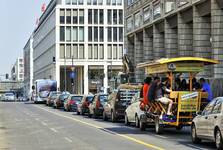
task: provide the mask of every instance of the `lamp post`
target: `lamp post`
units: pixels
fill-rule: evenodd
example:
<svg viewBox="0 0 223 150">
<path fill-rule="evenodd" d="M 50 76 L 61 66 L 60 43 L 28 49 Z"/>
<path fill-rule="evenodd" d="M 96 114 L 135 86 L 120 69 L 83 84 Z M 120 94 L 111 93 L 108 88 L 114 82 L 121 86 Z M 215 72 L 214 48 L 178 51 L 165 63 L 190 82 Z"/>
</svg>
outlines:
<svg viewBox="0 0 223 150">
<path fill-rule="evenodd" d="M 65 55 L 64 62 L 65 66 L 64 70 L 64 74 L 65 80 L 64 82 L 65 86 L 64 84 L 65 88 L 64 86 L 64 91 L 67 91 L 67 76 L 66 78 L 67 74 L 66 71 L 67 73 L 66 66 L 66 57 Z"/>
<path fill-rule="evenodd" d="M 72 93 L 76 92 L 75 91 L 74 81 L 75 73 L 74 61 L 73 63 L 74 60 L 74 57 L 72 55 L 72 67 L 71 68 L 73 76 L 72 74 L 71 79 L 72 84 L 71 82 L 72 88 Z"/>
</svg>

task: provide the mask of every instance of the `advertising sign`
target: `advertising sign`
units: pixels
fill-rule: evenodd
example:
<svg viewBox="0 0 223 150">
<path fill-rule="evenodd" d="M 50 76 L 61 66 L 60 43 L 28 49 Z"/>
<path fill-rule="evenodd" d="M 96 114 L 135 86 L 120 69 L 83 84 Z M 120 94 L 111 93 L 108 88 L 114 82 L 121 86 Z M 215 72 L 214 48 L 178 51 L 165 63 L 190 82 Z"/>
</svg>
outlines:
<svg viewBox="0 0 223 150">
<path fill-rule="evenodd" d="M 180 108 L 179 106 L 179 111 L 184 112 L 195 112 L 197 111 L 198 103 L 198 92 L 191 92 L 187 91 L 189 92 L 179 92 L 179 102 Z"/>
</svg>

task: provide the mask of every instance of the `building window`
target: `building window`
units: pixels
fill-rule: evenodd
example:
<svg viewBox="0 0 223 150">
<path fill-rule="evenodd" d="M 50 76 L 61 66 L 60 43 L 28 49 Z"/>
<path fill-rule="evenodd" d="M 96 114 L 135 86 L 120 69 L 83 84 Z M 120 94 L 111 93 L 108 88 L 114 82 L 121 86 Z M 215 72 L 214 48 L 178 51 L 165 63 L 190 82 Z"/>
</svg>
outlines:
<svg viewBox="0 0 223 150">
<path fill-rule="evenodd" d="M 98 0 L 98 5 L 103 5 L 103 0 Z"/>
<path fill-rule="evenodd" d="M 180 6 L 187 4 L 188 2 L 189 4 L 189 0 L 178 0 L 177 2 L 179 7 Z"/>
<path fill-rule="evenodd" d="M 78 14 L 76 9 L 74 10 L 73 11 L 73 24 L 77 24 L 78 22 L 78 15 L 77 17 Z"/>
<path fill-rule="evenodd" d="M 66 41 L 69 42 L 71 41 L 71 27 L 66 27 Z"/>
<path fill-rule="evenodd" d="M 119 45 L 119 59 L 122 59 L 123 55 L 123 45 Z"/>
<path fill-rule="evenodd" d="M 117 24 L 117 10 L 113 10 L 113 24 Z"/>
<path fill-rule="evenodd" d="M 118 58 L 117 55 L 118 54 L 117 51 L 117 45 L 113 45 L 113 59 L 117 59 Z"/>
<path fill-rule="evenodd" d="M 107 15 L 107 22 L 108 24 L 112 24 L 112 11 L 110 10 L 108 10 Z"/>
<path fill-rule="evenodd" d="M 103 10 L 100 10 L 99 12 L 99 16 L 100 18 L 99 23 L 102 24 L 104 23 L 104 14 Z"/>
<path fill-rule="evenodd" d="M 77 5 L 77 0 L 72 0 L 72 5 Z"/>
<path fill-rule="evenodd" d="M 60 46 L 60 58 L 63 59 L 65 58 L 65 46 L 66 45 L 62 44 Z"/>
<path fill-rule="evenodd" d="M 88 12 L 88 24 L 92 24 L 92 9 L 89 9 Z"/>
<path fill-rule="evenodd" d="M 92 59 L 93 57 L 93 52 L 92 45 L 88 45 L 88 59 Z"/>
<path fill-rule="evenodd" d="M 99 59 L 104 59 L 104 46 L 101 44 L 100 43 L 99 50 Z"/>
<path fill-rule="evenodd" d="M 69 44 L 67 45 L 66 46 L 66 58 L 71 58 L 71 45 Z"/>
<path fill-rule="evenodd" d="M 66 12 L 66 22 L 67 24 L 71 24 L 71 10 L 69 8 Z"/>
<path fill-rule="evenodd" d="M 108 42 L 112 42 L 112 28 L 110 27 L 108 27 Z"/>
<path fill-rule="evenodd" d="M 91 5 L 91 0 L 87 0 L 87 5 Z"/>
<path fill-rule="evenodd" d="M 84 10 L 79 10 L 79 22 L 80 24 L 84 24 Z"/>
<path fill-rule="evenodd" d="M 84 41 L 84 27 L 79 27 L 79 41 L 82 42 Z"/>
<path fill-rule="evenodd" d="M 122 5 L 122 0 L 117 0 L 117 5 Z"/>
<path fill-rule="evenodd" d="M 78 41 L 78 31 L 77 27 L 73 27 L 73 40 L 74 42 Z"/>
<path fill-rule="evenodd" d="M 117 27 L 114 27 L 113 30 L 113 42 L 117 42 Z"/>
<path fill-rule="evenodd" d="M 63 24 L 65 23 L 65 10 L 63 9 L 61 10 L 60 11 L 60 23 Z"/>
<path fill-rule="evenodd" d="M 112 0 L 112 5 L 116 5 L 116 0 Z"/>
<path fill-rule="evenodd" d="M 94 11 L 94 24 L 98 24 L 98 10 L 96 8 Z"/>
<path fill-rule="evenodd" d="M 94 59 L 98 59 L 98 45 L 94 45 Z"/>
<path fill-rule="evenodd" d="M 149 22 L 151 17 L 151 13 L 149 5 L 148 7 L 144 8 L 143 11 L 143 18 L 144 22 Z"/>
<path fill-rule="evenodd" d="M 88 41 L 91 42 L 92 42 L 92 27 L 88 27 Z"/>
<path fill-rule="evenodd" d="M 78 57 L 78 45 L 77 44 L 73 44 L 73 52 L 72 57 L 75 59 L 79 58 Z"/>
<path fill-rule="evenodd" d="M 60 41 L 65 41 L 65 28 L 66 27 L 62 26 L 60 28 Z"/>
<path fill-rule="evenodd" d="M 136 29 L 138 27 L 140 27 L 141 17 L 140 16 L 140 12 L 139 12 L 134 15 L 135 23 L 134 21 L 135 24 Z"/>
<path fill-rule="evenodd" d="M 129 17 L 129 19 L 128 17 L 126 21 L 127 25 L 127 31 L 131 31 L 133 26 L 132 23 L 133 25 L 133 21 L 132 17 Z"/>
<path fill-rule="evenodd" d="M 121 27 L 119 27 L 119 42 L 123 42 L 123 28 Z"/>
<path fill-rule="evenodd" d="M 97 0 L 93 0 L 93 5 L 97 5 Z"/>
<path fill-rule="evenodd" d="M 175 9 L 175 0 L 165 0 L 165 13 L 167 13 Z"/>
<path fill-rule="evenodd" d="M 100 42 L 103 42 L 104 40 L 104 28 L 102 27 L 100 27 L 99 31 L 100 29 L 99 33 L 100 37 Z"/>
<path fill-rule="evenodd" d="M 109 44 L 107 48 L 107 57 L 108 59 L 112 59 L 112 45 Z"/>
<path fill-rule="evenodd" d="M 161 4 L 159 3 L 153 6 L 153 18 L 156 19 L 160 17 L 161 17 Z"/>
<path fill-rule="evenodd" d="M 78 4 L 81 5 L 83 5 L 83 0 L 78 0 Z"/>
<path fill-rule="evenodd" d="M 71 0 L 67 0 L 64 2 L 68 5 L 70 5 L 71 4 Z"/>
<path fill-rule="evenodd" d="M 123 24 L 123 11 L 121 10 L 119 10 L 119 24 Z"/>
<path fill-rule="evenodd" d="M 98 27 L 94 27 L 94 41 L 97 42 L 98 40 Z"/>
<path fill-rule="evenodd" d="M 111 5 L 111 0 L 107 0 L 107 5 Z"/>
<path fill-rule="evenodd" d="M 84 59 L 84 45 L 82 44 L 80 45 L 79 46 L 79 57 L 80 59 Z"/>
</svg>

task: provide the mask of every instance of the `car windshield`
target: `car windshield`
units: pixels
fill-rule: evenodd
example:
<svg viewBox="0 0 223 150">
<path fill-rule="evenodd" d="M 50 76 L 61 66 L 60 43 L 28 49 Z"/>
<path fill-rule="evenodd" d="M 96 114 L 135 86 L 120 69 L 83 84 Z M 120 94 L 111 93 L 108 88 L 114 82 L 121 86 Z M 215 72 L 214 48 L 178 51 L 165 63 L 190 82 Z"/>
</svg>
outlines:
<svg viewBox="0 0 223 150">
<path fill-rule="evenodd" d="M 93 98 L 93 96 L 88 96 L 87 98 L 86 96 L 86 101 L 91 102 L 92 102 Z"/>
<path fill-rule="evenodd" d="M 83 97 L 84 96 L 72 96 L 71 100 L 77 101 L 81 101 Z"/>
<path fill-rule="evenodd" d="M 108 95 L 101 95 L 99 96 L 100 102 L 106 102 L 108 97 Z"/>
<path fill-rule="evenodd" d="M 14 96 L 14 94 L 12 93 L 6 93 L 5 96 Z"/>
<path fill-rule="evenodd" d="M 62 100 L 67 99 L 69 96 L 69 94 L 63 94 L 61 95 L 60 95 L 59 99 Z"/>
</svg>

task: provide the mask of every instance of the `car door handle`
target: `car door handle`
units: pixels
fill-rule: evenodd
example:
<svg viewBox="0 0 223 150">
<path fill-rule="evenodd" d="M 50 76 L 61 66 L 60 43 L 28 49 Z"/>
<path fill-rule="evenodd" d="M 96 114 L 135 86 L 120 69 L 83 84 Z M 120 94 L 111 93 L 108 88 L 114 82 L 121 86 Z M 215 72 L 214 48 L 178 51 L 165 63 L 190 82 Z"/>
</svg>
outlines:
<svg viewBox="0 0 223 150">
<path fill-rule="evenodd" d="M 215 120 L 217 117 L 218 116 L 214 116 Z"/>
</svg>

